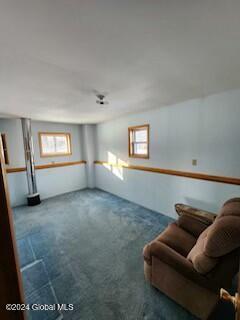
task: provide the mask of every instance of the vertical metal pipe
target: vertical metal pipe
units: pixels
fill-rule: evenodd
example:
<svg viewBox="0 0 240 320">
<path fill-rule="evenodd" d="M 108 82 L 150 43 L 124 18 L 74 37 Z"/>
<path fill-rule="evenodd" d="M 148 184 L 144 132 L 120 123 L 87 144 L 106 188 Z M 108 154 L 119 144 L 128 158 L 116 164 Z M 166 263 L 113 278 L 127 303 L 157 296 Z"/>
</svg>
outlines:
<svg viewBox="0 0 240 320">
<path fill-rule="evenodd" d="M 22 118 L 21 121 L 22 122 L 23 138 L 24 143 L 25 155 L 26 168 L 27 176 L 28 188 L 29 192 L 28 199 L 28 204 L 31 205 L 39 204 L 40 202 L 40 198 L 38 193 L 37 192 L 37 188 L 35 171 L 34 160 L 34 151 L 32 135 L 31 128 L 31 119 Z"/>
</svg>

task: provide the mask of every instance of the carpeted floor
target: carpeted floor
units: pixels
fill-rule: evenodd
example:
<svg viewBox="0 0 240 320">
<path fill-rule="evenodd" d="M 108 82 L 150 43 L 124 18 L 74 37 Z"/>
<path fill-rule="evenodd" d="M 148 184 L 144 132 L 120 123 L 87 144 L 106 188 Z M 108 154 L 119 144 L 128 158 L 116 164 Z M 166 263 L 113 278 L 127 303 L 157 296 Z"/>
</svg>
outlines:
<svg viewBox="0 0 240 320">
<path fill-rule="evenodd" d="M 14 209 L 14 218 L 26 299 L 27 303 L 42 304 L 52 304 L 57 303 L 74 304 L 74 311 L 28 311 L 28 320 L 53 320 L 57 319 L 76 320 L 157 320 L 191 320 L 196 319 L 182 308 L 145 282 L 143 271 L 142 249 L 145 244 L 161 232 L 172 219 L 100 190 L 91 190 L 87 189 L 59 196 L 43 201 L 39 206 L 33 207 L 22 206 Z"/>
</svg>

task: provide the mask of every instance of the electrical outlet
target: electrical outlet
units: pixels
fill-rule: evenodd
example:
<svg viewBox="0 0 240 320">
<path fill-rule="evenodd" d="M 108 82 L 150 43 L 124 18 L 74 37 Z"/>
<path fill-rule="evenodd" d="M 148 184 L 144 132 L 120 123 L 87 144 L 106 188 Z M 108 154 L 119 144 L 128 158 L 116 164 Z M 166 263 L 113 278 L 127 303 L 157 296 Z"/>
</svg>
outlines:
<svg viewBox="0 0 240 320">
<path fill-rule="evenodd" d="M 197 159 L 192 159 L 192 164 L 193 166 L 197 166 Z"/>
</svg>

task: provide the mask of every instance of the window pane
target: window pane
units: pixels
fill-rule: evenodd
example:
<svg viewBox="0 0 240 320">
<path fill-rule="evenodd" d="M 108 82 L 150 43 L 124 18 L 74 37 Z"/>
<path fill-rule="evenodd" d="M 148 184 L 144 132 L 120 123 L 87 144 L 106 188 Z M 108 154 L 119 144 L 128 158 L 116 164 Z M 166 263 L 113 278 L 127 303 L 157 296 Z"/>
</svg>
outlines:
<svg viewBox="0 0 240 320">
<path fill-rule="evenodd" d="M 145 129 L 143 130 L 136 130 L 135 133 L 135 142 L 146 142 L 147 140 L 147 130 Z"/>
<path fill-rule="evenodd" d="M 136 143 L 138 144 L 134 144 L 134 154 L 145 155 L 146 155 L 148 151 L 147 148 L 147 143 Z"/>
<path fill-rule="evenodd" d="M 68 145 L 68 141 L 67 136 L 56 136 L 55 138 L 56 148 L 56 152 L 59 153 L 68 153 L 69 151 Z"/>
<path fill-rule="evenodd" d="M 70 134 L 62 134 L 58 133 L 60 134 L 40 134 L 41 138 L 41 143 L 42 155 L 48 156 L 61 155 L 67 155 L 71 154 L 70 138 Z"/>
<path fill-rule="evenodd" d="M 50 154 L 55 153 L 55 145 L 54 136 L 50 136 L 45 135 L 41 136 L 42 145 L 42 149 L 43 153 Z"/>
<path fill-rule="evenodd" d="M 128 130 L 129 147 L 128 145 L 129 151 L 129 156 L 132 157 L 136 157 L 149 158 L 149 147 L 148 149 L 149 141 L 149 125 L 141 125 L 143 126 L 129 127 Z"/>
</svg>

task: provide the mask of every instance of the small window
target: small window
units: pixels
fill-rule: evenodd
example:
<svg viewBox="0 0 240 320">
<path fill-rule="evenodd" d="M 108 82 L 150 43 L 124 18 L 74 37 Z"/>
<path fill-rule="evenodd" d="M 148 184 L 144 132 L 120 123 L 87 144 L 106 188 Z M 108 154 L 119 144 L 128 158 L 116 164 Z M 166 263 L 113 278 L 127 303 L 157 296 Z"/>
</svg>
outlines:
<svg viewBox="0 0 240 320">
<path fill-rule="evenodd" d="M 149 125 L 142 125 L 140 126 L 132 127 L 128 128 L 129 152 L 129 157 L 142 158 L 149 158 Z"/>
<path fill-rule="evenodd" d="M 2 143 L 3 149 L 4 160 L 6 165 L 9 165 L 9 159 L 7 147 L 6 136 L 6 134 L 2 133 L 4 134 L 1 134 Z"/>
<path fill-rule="evenodd" d="M 42 158 L 43 157 L 62 156 L 70 155 L 72 154 L 71 147 L 71 135 L 68 133 L 54 133 L 48 132 L 50 133 L 39 133 L 40 154 Z"/>
</svg>

